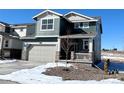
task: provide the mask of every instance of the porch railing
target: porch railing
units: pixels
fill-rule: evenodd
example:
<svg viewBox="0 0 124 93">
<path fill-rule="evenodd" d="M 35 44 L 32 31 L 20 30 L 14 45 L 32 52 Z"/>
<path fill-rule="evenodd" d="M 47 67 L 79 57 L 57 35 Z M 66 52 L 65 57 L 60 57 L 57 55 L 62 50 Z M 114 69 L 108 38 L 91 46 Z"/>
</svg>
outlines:
<svg viewBox="0 0 124 93">
<path fill-rule="evenodd" d="M 93 61 L 93 55 L 92 54 L 94 53 L 76 53 L 72 52 L 71 55 L 71 60 L 75 60 L 86 61 Z"/>
</svg>

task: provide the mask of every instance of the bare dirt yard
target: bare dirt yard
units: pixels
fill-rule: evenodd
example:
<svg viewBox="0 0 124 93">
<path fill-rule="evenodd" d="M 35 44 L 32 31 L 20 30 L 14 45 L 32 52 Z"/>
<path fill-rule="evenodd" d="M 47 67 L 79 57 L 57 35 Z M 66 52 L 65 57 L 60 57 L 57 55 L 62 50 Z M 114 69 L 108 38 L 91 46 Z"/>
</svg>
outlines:
<svg viewBox="0 0 124 93">
<path fill-rule="evenodd" d="M 44 73 L 43 71 L 43 74 L 51 76 L 57 76 L 62 77 L 63 80 L 97 80 L 97 81 L 110 78 L 116 78 L 120 80 L 124 80 L 124 74 L 108 75 L 104 75 L 104 72 L 94 67 L 91 67 L 91 65 L 88 65 L 80 63 L 74 63 L 73 66 L 67 67 L 68 68 L 60 66 L 52 68 L 48 68 Z"/>
</svg>

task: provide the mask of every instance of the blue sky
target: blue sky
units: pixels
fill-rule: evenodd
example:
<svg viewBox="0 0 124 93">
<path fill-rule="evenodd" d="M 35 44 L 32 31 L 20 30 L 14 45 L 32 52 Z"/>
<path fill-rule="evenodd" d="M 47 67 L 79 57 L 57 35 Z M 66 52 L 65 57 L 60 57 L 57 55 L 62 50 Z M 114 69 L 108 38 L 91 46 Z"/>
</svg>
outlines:
<svg viewBox="0 0 124 93">
<path fill-rule="evenodd" d="M 102 18 L 102 25 L 103 29 L 102 40 L 102 48 L 107 48 L 111 49 L 114 48 L 118 48 L 120 50 L 124 50 L 124 21 L 123 23 L 124 19 L 124 10 L 106 10 L 96 9 L 98 10 L 92 9 L 86 9 L 88 10 L 84 9 L 80 10 L 76 9 L 77 10 L 71 9 L 72 10 L 66 9 L 62 9 L 64 10 L 54 10 L 54 11 L 64 14 L 70 11 L 74 11 L 80 13 L 81 13 L 88 16 L 101 16 Z M 42 11 L 44 10 L 38 9 L 25 9 L 13 10 L 5 9 L 7 10 L 1 9 L 0 10 L 0 21 L 6 22 L 12 24 L 23 23 L 27 23 L 36 22 L 31 18 Z"/>
</svg>

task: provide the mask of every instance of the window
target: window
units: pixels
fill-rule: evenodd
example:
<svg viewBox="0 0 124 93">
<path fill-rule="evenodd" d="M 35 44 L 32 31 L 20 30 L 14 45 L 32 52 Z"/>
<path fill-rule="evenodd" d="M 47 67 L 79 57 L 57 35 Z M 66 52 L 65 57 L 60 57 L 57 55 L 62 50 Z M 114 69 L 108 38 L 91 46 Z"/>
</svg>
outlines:
<svg viewBox="0 0 124 93">
<path fill-rule="evenodd" d="M 53 29 L 53 19 L 43 19 L 42 21 L 41 30 L 49 30 Z"/>
<path fill-rule="evenodd" d="M 89 49 L 89 44 L 88 39 L 84 39 L 83 42 L 83 49 L 87 49 L 85 50 Z"/>
<path fill-rule="evenodd" d="M 75 30 L 76 29 L 80 27 L 80 23 L 75 23 L 74 26 Z"/>
<path fill-rule="evenodd" d="M 84 22 L 83 24 L 83 28 L 89 28 L 89 22 Z"/>
<path fill-rule="evenodd" d="M 7 39 L 5 42 L 5 47 L 8 47 L 9 45 L 9 41 Z"/>
<path fill-rule="evenodd" d="M 89 22 L 83 22 L 85 23 L 81 22 L 78 22 L 74 24 L 74 27 L 75 29 L 80 28 L 89 28 Z"/>
<path fill-rule="evenodd" d="M 0 27 L 0 31 L 2 31 L 3 30 L 1 25 Z"/>
<path fill-rule="evenodd" d="M 20 28 L 21 33 L 23 30 L 23 28 Z"/>
</svg>

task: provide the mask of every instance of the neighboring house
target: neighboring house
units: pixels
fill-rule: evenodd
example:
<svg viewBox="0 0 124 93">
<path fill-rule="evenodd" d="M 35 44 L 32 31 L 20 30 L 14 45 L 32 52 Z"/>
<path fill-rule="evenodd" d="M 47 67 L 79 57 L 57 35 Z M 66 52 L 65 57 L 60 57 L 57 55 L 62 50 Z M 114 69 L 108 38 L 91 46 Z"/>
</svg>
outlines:
<svg viewBox="0 0 124 93">
<path fill-rule="evenodd" d="M 4 22 L 0 22 L 0 56 L 2 56 L 8 58 L 13 58 L 20 59 L 21 57 L 22 46 L 22 42 L 17 34 L 15 36 L 14 31 L 14 30 L 11 26 L 11 25 Z"/>
<path fill-rule="evenodd" d="M 16 24 L 11 26 L 14 30 L 14 34 L 16 34 L 20 37 L 30 36 L 34 34 L 35 28 L 35 24 L 33 23 L 27 23 L 23 24 Z"/>
<path fill-rule="evenodd" d="M 62 46 L 62 40 L 68 38 L 72 40 L 71 42 L 74 43 L 72 47 L 72 49 L 70 49 L 68 55 L 69 55 L 68 60 L 75 62 L 80 62 L 93 63 L 99 61 L 97 60 L 101 60 L 101 51 L 100 53 L 101 47 L 101 39 L 102 27 L 101 18 L 99 17 L 91 17 L 87 16 L 74 12 L 70 12 L 64 15 L 58 13 L 50 10 L 46 10 L 42 12 L 33 17 L 33 18 L 36 22 L 34 30 L 35 31 L 34 35 L 30 36 L 23 37 L 20 39 L 22 39 L 24 43 L 23 44 L 22 59 L 37 62 L 35 61 L 48 62 L 52 62 L 56 61 L 65 60 L 65 54 L 61 46 Z M 69 29 L 70 33 L 68 34 L 67 32 Z"/>
</svg>

